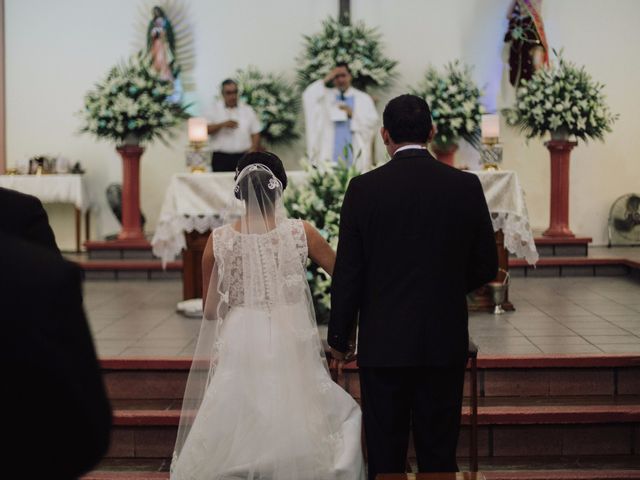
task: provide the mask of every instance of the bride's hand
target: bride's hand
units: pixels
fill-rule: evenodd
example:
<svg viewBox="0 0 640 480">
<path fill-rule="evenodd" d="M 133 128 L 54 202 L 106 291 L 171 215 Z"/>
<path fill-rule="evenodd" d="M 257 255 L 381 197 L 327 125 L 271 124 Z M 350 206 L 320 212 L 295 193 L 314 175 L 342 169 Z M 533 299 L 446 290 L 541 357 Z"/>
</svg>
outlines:
<svg viewBox="0 0 640 480">
<path fill-rule="evenodd" d="M 337 371 L 338 375 L 342 374 L 343 367 L 345 362 L 342 360 L 332 359 L 329 364 L 329 365 L 330 370 L 334 370 Z"/>
<path fill-rule="evenodd" d="M 331 356 L 331 360 L 329 364 L 329 369 L 337 371 L 337 376 L 341 376 L 346 357 L 345 353 L 336 350 L 331 348 L 330 352 Z"/>
</svg>

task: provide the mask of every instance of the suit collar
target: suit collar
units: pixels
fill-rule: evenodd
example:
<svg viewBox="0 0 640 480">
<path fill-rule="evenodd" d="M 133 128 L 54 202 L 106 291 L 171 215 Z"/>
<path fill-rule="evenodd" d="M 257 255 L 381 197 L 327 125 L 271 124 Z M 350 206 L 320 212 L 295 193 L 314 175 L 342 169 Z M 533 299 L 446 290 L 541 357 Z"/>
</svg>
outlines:
<svg viewBox="0 0 640 480">
<path fill-rule="evenodd" d="M 396 152 L 392 158 L 392 160 L 408 157 L 415 157 L 432 158 L 432 156 L 427 149 L 407 149 L 399 152 Z"/>
</svg>

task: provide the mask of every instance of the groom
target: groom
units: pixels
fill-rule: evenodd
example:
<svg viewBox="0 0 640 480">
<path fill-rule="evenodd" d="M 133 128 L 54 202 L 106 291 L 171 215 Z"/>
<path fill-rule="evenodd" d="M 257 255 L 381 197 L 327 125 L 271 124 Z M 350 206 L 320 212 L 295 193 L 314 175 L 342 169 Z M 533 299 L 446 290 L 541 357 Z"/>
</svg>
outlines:
<svg viewBox="0 0 640 480">
<path fill-rule="evenodd" d="M 477 177 L 442 164 L 432 157 L 426 148 L 434 133 L 429 107 L 423 99 L 412 95 L 402 95 L 390 101 L 384 111 L 381 135 L 392 159 L 383 166 L 353 179 L 348 187 L 342 207 L 338 251 L 332 286 L 332 305 L 328 339 L 334 359 L 342 360 L 354 353 L 350 333 L 359 322 L 358 360 L 368 463 L 369 479 L 374 480 L 378 473 L 405 473 L 409 433 L 412 427 L 419 472 L 457 472 L 456 449 L 460 423 L 463 384 L 468 348 L 468 320 L 466 294 L 492 280 L 497 274 L 497 254 L 492 225 L 482 188 Z"/>
</svg>

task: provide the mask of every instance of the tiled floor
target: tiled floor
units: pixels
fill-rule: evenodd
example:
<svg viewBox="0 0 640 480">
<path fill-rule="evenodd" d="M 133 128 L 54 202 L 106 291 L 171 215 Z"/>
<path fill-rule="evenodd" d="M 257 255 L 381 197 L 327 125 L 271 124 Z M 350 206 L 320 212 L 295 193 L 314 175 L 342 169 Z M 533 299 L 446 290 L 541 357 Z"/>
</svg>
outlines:
<svg viewBox="0 0 640 480">
<path fill-rule="evenodd" d="M 640 353 L 640 282 L 627 277 L 609 277 L 567 278 L 513 278 L 509 296 L 517 310 L 500 316 L 484 313 L 474 313 L 470 319 L 470 331 L 480 348 L 480 355 Z M 181 300 L 181 282 L 177 280 L 157 281 L 131 280 L 127 281 L 86 281 L 85 286 L 85 304 L 100 356 L 187 356 L 191 354 L 201 321 L 183 317 L 175 312 L 175 304 Z"/>
</svg>

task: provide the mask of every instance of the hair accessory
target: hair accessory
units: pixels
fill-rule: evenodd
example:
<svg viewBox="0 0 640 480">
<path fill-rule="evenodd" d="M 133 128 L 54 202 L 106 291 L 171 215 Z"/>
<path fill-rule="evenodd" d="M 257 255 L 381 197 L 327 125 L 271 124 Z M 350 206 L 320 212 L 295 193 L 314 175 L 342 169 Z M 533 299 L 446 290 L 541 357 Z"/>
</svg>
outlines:
<svg viewBox="0 0 640 480">
<path fill-rule="evenodd" d="M 267 187 L 271 190 L 273 190 L 279 187 L 281 187 L 281 183 L 277 178 L 273 177 L 269 180 Z"/>
</svg>

